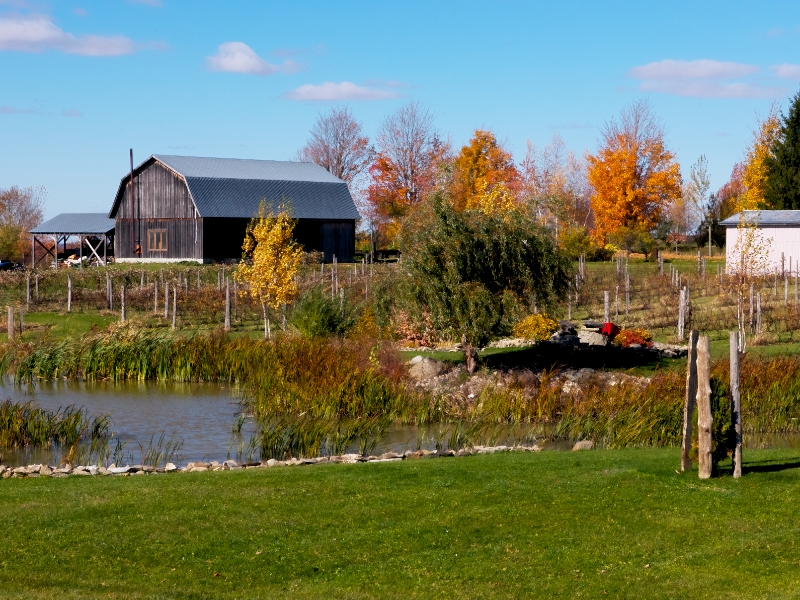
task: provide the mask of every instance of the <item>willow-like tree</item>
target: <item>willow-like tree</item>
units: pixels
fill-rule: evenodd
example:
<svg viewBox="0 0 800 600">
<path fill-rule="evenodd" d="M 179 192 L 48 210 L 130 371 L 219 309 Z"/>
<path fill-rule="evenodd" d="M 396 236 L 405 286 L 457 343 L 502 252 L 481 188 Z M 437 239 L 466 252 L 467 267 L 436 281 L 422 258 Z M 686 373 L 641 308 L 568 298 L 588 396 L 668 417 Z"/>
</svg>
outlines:
<svg viewBox="0 0 800 600">
<path fill-rule="evenodd" d="M 646 232 L 654 229 L 671 203 L 681 196 L 682 181 L 679 166 L 673 153 L 666 149 L 664 132 L 647 103 L 642 101 L 633 103 L 622 111 L 619 121 L 610 121 L 602 131 L 602 146 L 596 154 L 587 156 L 588 166 L 587 178 L 593 190 L 591 201 L 595 222 L 594 236 L 598 242 L 605 243 L 609 235 L 622 228 Z"/>
<path fill-rule="evenodd" d="M 262 306 L 265 338 L 270 338 L 271 332 L 267 309 L 277 309 L 286 304 L 297 294 L 297 286 L 295 276 L 302 259 L 302 249 L 291 237 L 296 222 L 290 217 L 289 210 L 285 206 L 274 212 L 262 200 L 258 216 L 252 219 L 248 226 L 243 245 L 243 257 L 234 275 L 241 282 L 247 286 L 239 293 L 244 296 L 248 294 Z"/>
</svg>

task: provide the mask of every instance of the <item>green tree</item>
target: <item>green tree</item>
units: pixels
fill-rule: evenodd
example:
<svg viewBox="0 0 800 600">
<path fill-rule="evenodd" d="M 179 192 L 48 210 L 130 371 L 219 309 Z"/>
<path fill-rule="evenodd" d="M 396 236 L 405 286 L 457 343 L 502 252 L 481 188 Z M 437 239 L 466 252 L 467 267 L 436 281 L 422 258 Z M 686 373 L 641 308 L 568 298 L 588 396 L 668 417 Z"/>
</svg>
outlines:
<svg viewBox="0 0 800 600">
<path fill-rule="evenodd" d="M 792 210 L 800 209 L 800 91 L 793 98 L 788 115 L 782 116 L 781 121 L 780 133 L 772 145 L 772 153 L 765 158 L 766 176 L 764 198 L 769 205 L 777 209 Z"/>
<path fill-rule="evenodd" d="M 509 212 L 488 215 L 479 209 L 455 210 L 447 198 L 436 194 L 411 218 L 406 221 L 401 236 L 405 280 L 413 315 L 442 337 L 463 340 L 469 370 L 475 369 L 475 347 L 485 344 L 492 336 L 509 332 L 514 317 L 519 316 L 526 306 L 534 304 L 544 311 L 566 295 L 570 279 L 570 260 L 558 251 L 549 233 L 526 213 L 515 209 Z"/>
</svg>

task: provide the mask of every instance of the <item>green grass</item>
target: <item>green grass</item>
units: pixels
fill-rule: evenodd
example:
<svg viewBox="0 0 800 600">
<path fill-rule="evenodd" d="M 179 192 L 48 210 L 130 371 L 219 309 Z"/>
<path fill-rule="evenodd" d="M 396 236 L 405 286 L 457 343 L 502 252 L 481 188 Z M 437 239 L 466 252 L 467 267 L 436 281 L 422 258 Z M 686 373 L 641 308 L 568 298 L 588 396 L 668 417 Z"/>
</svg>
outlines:
<svg viewBox="0 0 800 600">
<path fill-rule="evenodd" d="M 555 597 L 684 598 L 794 597 L 800 583 L 797 548 L 800 482 L 800 451 L 747 451 L 745 466 L 754 470 L 737 482 L 728 476 L 703 482 L 693 474 L 676 474 L 677 449 L 481 456 L 385 464 L 335 465 L 236 472 L 97 479 L 87 478 L 0 481 L 0 523 L 5 539 L 0 551 L 0 595 L 5 598 L 320 598 L 492 598 Z"/>
</svg>

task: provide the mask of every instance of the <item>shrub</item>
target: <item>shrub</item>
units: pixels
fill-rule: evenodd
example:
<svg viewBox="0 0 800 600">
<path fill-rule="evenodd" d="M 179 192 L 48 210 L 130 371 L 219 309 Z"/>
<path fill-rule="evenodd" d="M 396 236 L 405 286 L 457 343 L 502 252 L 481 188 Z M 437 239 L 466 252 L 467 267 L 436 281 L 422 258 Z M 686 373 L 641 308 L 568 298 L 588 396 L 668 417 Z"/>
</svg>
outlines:
<svg viewBox="0 0 800 600">
<path fill-rule="evenodd" d="M 613 337 L 613 344 L 627 348 L 633 344 L 637 344 L 641 346 L 648 347 L 652 346 L 652 337 L 650 333 L 640 327 L 636 329 L 622 329 L 617 335 Z"/>
<path fill-rule="evenodd" d="M 515 325 L 513 329 L 513 333 L 515 337 L 527 339 L 534 339 L 539 341 L 548 339 L 558 328 L 558 323 L 554 320 L 540 314 L 534 314 L 526 317 Z"/>
<path fill-rule="evenodd" d="M 310 338 L 318 338 L 333 335 L 343 335 L 353 326 L 357 319 L 355 312 L 350 304 L 341 298 L 333 298 L 320 287 L 315 287 L 302 296 L 295 305 L 289 319 L 289 323 L 303 335 Z"/>
</svg>

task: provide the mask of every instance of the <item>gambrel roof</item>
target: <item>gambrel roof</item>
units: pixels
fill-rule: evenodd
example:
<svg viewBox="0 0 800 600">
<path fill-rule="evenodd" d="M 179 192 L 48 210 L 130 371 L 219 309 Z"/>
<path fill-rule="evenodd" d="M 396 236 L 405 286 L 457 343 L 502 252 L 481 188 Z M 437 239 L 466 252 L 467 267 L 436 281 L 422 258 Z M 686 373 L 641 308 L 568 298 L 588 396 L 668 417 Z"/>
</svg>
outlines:
<svg viewBox="0 0 800 600">
<path fill-rule="evenodd" d="M 166 155 L 153 155 L 134 170 L 134 176 L 157 161 L 185 181 L 199 217 L 253 218 L 257 213 L 261 199 L 276 206 L 285 200 L 297 219 L 348 220 L 360 218 L 346 183 L 316 164 L 304 162 L 194 157 Z M 121 181 L 109 218 L 115 216 L 130 177 L 125 175 Z"/>
</svg>

